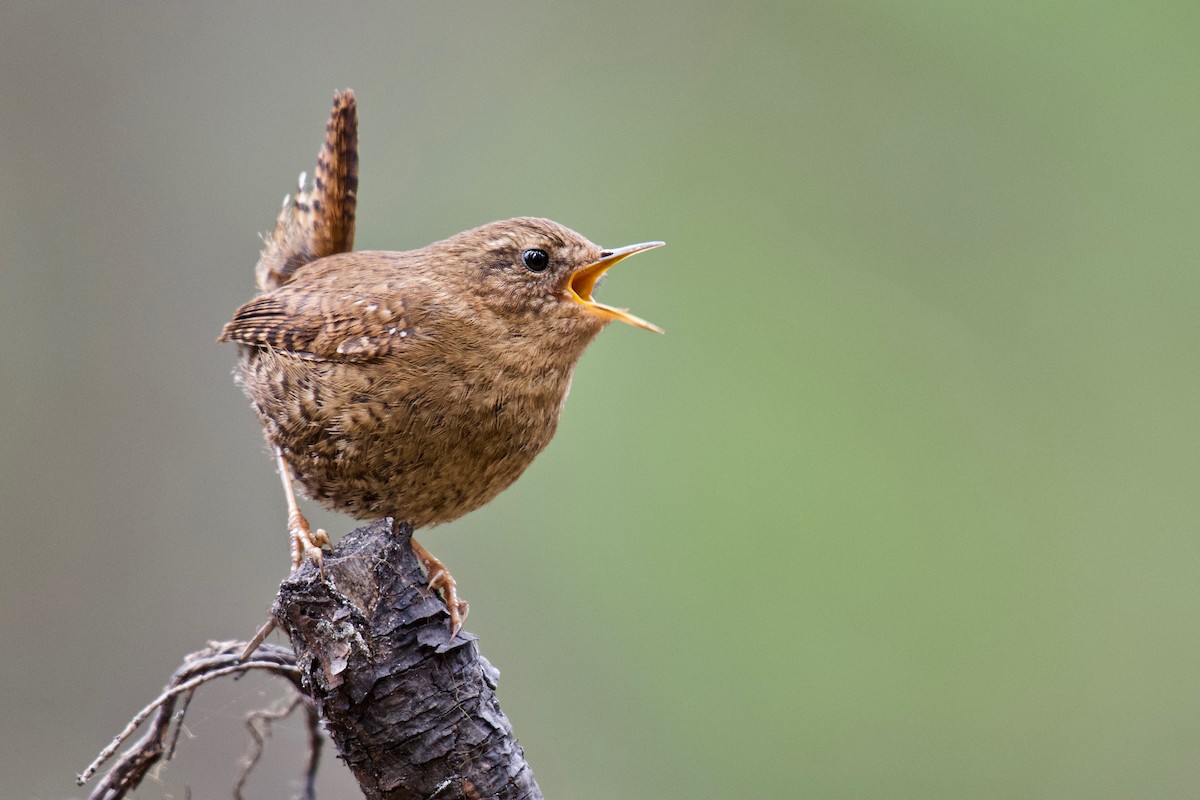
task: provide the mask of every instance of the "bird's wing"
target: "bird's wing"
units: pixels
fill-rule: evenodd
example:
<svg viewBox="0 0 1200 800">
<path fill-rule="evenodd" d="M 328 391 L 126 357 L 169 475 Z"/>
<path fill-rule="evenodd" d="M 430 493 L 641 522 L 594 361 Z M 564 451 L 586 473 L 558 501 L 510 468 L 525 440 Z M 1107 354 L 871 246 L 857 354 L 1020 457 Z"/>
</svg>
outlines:
<svg viewBox="0 0 1200 800">
<path fill-rule="evenodd" d="M 416 333 L 404 302 L 392 292 L 380 292 L 361 287 L 348 290 L 329 292 L 304 291 L 293 285 L 287 285 L 244 304 L 225 327 L 218 341 L 232 341 L 245 345 L 288 352 L 306 359 L 337 361 L 367 361 L 381 357 L 400 347 Z"/>
</svg>

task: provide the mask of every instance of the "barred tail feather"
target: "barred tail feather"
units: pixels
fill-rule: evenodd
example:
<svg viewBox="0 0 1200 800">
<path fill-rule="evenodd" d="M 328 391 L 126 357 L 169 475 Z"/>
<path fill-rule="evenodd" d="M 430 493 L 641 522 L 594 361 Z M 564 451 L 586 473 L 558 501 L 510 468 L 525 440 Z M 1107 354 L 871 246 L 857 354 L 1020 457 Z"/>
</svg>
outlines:
<svg viewBox="0 0 1200 800">
<path fill-rule="evenodd" d="M 357 107 L 353 91 L 336 92 L 323 146 L 319 154 L 312 188 L 307 190 L 305 176 L 301 174 L 297 194 L 285 198 L 273 232 L 266 242 L 255 269 L 259 291 L 266 292 L 286 284 L 298 268 L 316 259 L 351 250 L 353 246 L 358 175 L 357 138 Z"/>
</svg>

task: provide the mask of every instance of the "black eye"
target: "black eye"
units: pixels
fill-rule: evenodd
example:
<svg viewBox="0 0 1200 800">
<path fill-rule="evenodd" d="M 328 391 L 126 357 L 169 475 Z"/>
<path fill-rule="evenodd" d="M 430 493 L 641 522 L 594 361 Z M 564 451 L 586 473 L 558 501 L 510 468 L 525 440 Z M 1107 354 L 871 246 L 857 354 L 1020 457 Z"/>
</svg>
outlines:
<svg viewBox="0 0 1200 800">
<path fill-rule="evenodd" d="M 527 249 L 522 254 L 522 260 L 525 267 L 531 271 L 536 272 L 541 272 L 547 269 L 549 265 L 549 259 L 548 255 L 544 250 L 538 249 Z"/>
</svg>

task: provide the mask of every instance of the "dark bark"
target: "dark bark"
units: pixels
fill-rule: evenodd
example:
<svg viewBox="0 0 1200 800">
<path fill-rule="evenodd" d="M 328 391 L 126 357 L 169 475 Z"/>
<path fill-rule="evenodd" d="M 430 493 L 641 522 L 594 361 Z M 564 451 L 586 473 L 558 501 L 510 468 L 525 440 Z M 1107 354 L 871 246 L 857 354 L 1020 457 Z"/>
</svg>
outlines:
<svg viewBox="0 0 1200 800">
<path fill-rule="evenodd" d="M 291 638 L 306 690 L 314 701 L 342 757 L 353 772 L 368 800 L 487 798 L 542 798 L 539 788 L 494 694 L 499 673 L 480 655 L 474 635 L 463 632 L 450 641 L 448 614 L 442 600 L 431 591 L 410 546 L 411 527 L 385 519 L 347 534 L 324 562 L 324 581 L 310 563 L 282 584 L 272 612 Z"/>
</svg>

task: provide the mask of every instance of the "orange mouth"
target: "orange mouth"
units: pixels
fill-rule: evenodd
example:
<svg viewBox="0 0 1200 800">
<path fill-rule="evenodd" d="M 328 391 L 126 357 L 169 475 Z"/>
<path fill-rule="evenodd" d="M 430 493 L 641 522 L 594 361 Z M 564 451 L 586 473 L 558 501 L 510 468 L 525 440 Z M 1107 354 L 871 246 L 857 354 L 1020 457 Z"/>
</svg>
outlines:
<svg viewBox="0 0 1200 800">
<path fill-rule="evenodd" d="M 592 292 L 598 280 L 607 270 L 620 261 L 633 254 L 664 245 L 662 241 L 656 241 L 631 245 L 617 249 L 604 251 L 600 260 L 579 269 L 571 275 L 567 288 L 570 297 L 594 313 L 638 327 L 659 333 L 664 333 L 662 329 L 624 310 L 602 304 L 592 299 Z"/>
</svg>

